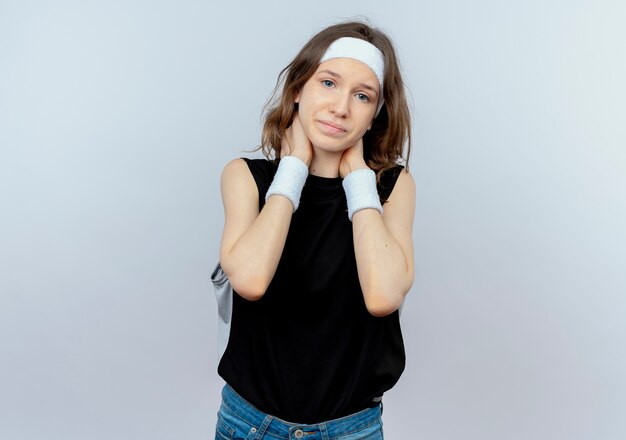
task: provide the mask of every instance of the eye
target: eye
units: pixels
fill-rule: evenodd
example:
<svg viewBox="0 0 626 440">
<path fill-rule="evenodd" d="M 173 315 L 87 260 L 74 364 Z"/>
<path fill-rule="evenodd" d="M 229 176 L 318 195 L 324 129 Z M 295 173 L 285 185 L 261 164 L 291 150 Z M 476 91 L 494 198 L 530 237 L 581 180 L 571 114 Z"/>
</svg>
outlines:
<svg viewBox="0 0 626 440">
<path fill-rule="evenodd" d="M 356 95 L 358 100 L 364 102 L 370 102 L 370 99 L 368 95 L 361 93 L 357 93 Z"/>
<path fill-rule="evenodd" d="M 322 80 L 322 85 L 323 83 L 324 87 L 330 88 L 334 86 L 334 82 L 330 80 L 326 79 L 327 80 Z"/>
</svg>

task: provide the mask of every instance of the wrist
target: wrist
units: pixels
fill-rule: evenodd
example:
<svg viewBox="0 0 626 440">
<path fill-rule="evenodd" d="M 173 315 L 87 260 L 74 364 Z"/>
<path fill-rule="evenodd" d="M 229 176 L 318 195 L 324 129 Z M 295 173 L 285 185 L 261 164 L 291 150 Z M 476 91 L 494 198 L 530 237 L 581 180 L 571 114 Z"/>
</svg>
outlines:
<svg viewBox="0 0 626 440">
<path fill-rule="evenodd" d="M 368 170 L 370 169 L 365 162 L 366 161 L 361 160 L 354 163 L 348 163 L 348 173 L 346 174 L 350 174 L 352 172 L 363 169 Z"/>
<path fill-rule="evenodd" d="M 278 168 L 270 186 L 267 191 L 265 197 L 266 202 L 271 195 L 280 195 L 285 197 L 290 200 L 293 206 L 294 213 L 299 205 L 299 201 L 302 190 L 308 175 L 308 166 L 302 160 L 295 156 L 289 155 L 280 160 Z"/>
<path fill-rule="evenodd" d="M 366 167 L 355 170 L 349 173 L 344 179 L 342 183 L 345 191 L 348 209 L 348 216 L 351 221 L 353 216 L 357 212 L 361 210 L 370 208 L 375 209 L 382 214 L 383 210 L 377 190 L 376 176 L 374 171 Z"/>
<path fill-rule="evenodd" d="M 355 160 L 343 160 L 340 164 L 339 171 L 341 178 L 345 178 L 352 172 L 357 171 L 362 169 L 366 170 L 370 169 L 362 158 Z"/>
<path fill-rule="evenodd" d="M 292 152 L 288 155 L 294 157 L 298 159 L 304 163 L 307 167 L 309 167 L 312 159 L 310 154 L 302 153 L 304 152 Z"/>
</svg>

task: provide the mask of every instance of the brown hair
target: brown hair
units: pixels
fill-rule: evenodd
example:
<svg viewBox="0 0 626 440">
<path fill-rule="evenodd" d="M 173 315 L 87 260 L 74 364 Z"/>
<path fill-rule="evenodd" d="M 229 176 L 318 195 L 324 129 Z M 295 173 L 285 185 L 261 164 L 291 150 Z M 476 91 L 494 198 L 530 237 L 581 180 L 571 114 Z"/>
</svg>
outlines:
<svg viewBox="0 0 626 440">
<path fill-rule="evenodd" d="M 280 72 L 275 89 L 264 108 L 265 119 L 262 134 L 261 144 L 259 148 L 268 159 L 280 160 L 281 139 L 292 121 L 297 108 L 293 99 L 317 69 L 319 61 L 331 43 L 340 37 L 355 37 L 369 42 L 382 51 L 385 62 L 383 93 L 384 104 L 378 116 L 374 119 L 371 129 L 363 136 L 364 156 L 369 167 L 375 171 L 379 177 L 382 171 L 402 162 L 407 166 L 409 158 L 411 142 L 411 122 L 403 82 L 393 44 L 385 33 L 363 22 L 352 21 L 333 25 L 322 30 L 310 39 L 291 62 Z M 406 140 L 406 155 L 402 153 Z"/>
</svg>

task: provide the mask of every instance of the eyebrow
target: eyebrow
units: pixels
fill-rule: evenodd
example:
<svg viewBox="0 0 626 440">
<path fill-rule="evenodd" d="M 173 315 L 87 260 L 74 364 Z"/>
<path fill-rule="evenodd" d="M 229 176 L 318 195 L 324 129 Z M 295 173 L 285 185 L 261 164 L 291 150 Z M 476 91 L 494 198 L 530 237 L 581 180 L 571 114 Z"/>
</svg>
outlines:
<svg viewBox="0 0 626 440">
<path fill-rule="evenodd" d="M 324 73 L 325 73 L 337 78 L 342 79 L 341 75 L 337 73 L 327 69 L 324 69 L 316 73 L 319 73 L 317 74 Z M 375 88 L 368 84 L 364 83 L 360 83 L 359 86 L 368 90 L 372 92 L 377 95 L 379 95 L 378 94 Z"/>
</svg>

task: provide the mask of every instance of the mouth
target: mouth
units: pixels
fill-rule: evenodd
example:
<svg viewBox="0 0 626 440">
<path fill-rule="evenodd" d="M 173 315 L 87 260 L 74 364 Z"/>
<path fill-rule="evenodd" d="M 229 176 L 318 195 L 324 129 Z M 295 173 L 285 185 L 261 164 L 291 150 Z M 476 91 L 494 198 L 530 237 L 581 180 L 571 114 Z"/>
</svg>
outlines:
<svg viewBox="0 0 626 440">
<path fill-rule="evenodd" d="M 324 132 L 331 135 L 340 135 L 347 132 L 347 130 L 343 127 L 329 122 L 327 121 L 319 120 L 317 121 L 321 128 L 323 132 Z"/>
</svg>

